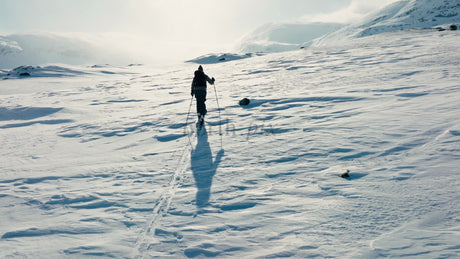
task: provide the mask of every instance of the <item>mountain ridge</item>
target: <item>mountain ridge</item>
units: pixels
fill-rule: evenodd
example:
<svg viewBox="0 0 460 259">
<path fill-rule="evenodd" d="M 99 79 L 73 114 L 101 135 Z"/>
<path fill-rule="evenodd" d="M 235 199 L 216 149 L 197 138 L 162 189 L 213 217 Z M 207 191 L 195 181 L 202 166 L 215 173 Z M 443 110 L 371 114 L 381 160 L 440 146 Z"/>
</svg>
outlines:
<svg viewBox="0 0 460 259">
<path fill-rule="evenodd" d="M 460 3 L 456 3 L 448 0 L 403 0 L 391 4 L 379 10 L 368 15 L 362 20 L 354 24 L 346 26 L 334 32 L 315 39 L 313 45 L 317 46 L 330 45 L 335 45 L 346 40 L 374 35 L 381 33 L 405 30 L 410 29 L 428 29 L 440 26 L 446 27 L 446 25 L 460 23 Z"/>
</svg>

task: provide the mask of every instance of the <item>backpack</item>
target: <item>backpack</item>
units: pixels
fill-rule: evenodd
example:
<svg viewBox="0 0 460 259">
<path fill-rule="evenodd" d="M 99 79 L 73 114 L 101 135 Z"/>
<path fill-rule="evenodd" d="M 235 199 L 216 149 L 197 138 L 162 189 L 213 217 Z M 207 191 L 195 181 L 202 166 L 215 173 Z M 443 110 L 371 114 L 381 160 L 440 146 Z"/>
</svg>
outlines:
<svg viewBox="0 0 460 259">
<path fill-rule="evenodd" d="M 204 72 L 197 70 L 196 72 L 195 70 L 194 86 L 207 86 L 206 81 L 206 77 L 204 73 Z"/>
</svg>

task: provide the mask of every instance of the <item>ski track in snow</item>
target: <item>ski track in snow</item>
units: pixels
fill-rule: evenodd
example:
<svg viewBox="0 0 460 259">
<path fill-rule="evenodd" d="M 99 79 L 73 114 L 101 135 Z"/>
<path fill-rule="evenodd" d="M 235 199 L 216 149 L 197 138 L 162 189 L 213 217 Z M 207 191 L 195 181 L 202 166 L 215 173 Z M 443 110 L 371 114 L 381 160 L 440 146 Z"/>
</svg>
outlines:
<svg viewBox="0 0 460 259">
<path fill-rule="evenodd" d="M 208 89 L 206 135 L 196 131 L 194 109 L 185 125 L 190 98 L 189 89 L 195 65 L 185 64 L 173 71 L 152 71 L 145 67 L 89 67 L 73 68 L 69 75 L 10 78 L 0 81 L 0 156 L 0 207 L 3 223 L 0 227 L 0 257 L 93 258 L 202 258 L 206 257 L 279 258 L 284 257 L 303 258 L 454 257 L 459 256 L 459 213 L 457 173 L 460 159 L 459 80 L 458 70 L 460 57 L 452 48 L 459 41 L 457 32 L 420 32 L 408 31 L 361 38 L 347 47 L 314 48 L 237 60 L 227 64 L 205 65 L 205 71 L 216 79 L 221 115 L 220 121 L 213 89 Z M 250 105 L 241 108 L 237 102 L 244 97 L 251 99 Z M 347 169 L 351 170 L 350 178 L 337 177 Z"/>
<path fill-rule="evenodd" d="M 139 257 L 146 258 L 145 254 L 149 252 L 150 247 L 149 246 L 152 241 L 152 237 L 157 236 L 162 230 L 158 228 L 161 224 L 161 219 L 167 215 L 170 206 L 176 192 L 179 187 L 182 175 L 186 172 L 187 168 L 187 159 L 189 158 L 188 151 L 190 153 L 191 143 L 187 143 L 181 153 L 178 160 L 177 168 L 175 169 L 167 188 L 164 192 L 160 197 L 158 202 L 153 210 L 153 216 L 150 222 L 142 235 L 138 241 L 137 240 L 136 246 L 139 252 Z"/>
</svg>

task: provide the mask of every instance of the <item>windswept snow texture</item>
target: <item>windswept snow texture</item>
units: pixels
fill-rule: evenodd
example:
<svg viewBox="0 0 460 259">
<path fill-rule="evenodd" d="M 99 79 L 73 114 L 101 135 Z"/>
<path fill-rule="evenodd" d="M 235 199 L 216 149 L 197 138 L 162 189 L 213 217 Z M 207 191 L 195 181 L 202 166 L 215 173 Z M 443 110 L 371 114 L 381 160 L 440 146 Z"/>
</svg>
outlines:
<svg viewBox="0 0 460 259">
<path fill-rule="evenodd" d="M 312 40 L 319 37 L 338 30 L 343 26 L 343 24 L 314 22 L 312 23 L 272 23 L 261 26 L 253 32 L 243 38 L 236 48 L 239 52 L 248 53 L 262 52 L 265 53 L 288 51 L 311 45 Z"/>
<path fill-rule="evenodd" d="M 460 2 L 457 0 L 404 0 L 393 3 L 376 12 L 370 14 L 361 21 L 356 24 L 347 26 L 337 31 L 314 40 L 314 45 L 318 46 L 323 45 L 335 45 L 342 44 L 344 40 L 352 38 L 363 37 L 388 32 L 411 29 L 426 29 L 439 26 L 445 28 L 453 24 L 458 26 L 460 23 Z"/>
<path fill-rule="evenodd" d="M 154 71 L 142 66 L 119 68 L 105 66 L 68 68 L 73 76 L 12 77 L 0 82 L 0 258 L 308 258 L 460 258 L 459 186 L 460 150 L 460 52 L 456 51 L 460 37 L 457 32 L 408 31 L 374 35 L 344 47 L 310 48 L 300 51 L 273 54 L 204 66 L 205 72 L 215 78 L 221 118 L 218 113 L 214 89 L 208 88 L 208 112 L 205 130 L 196 133 L 194 106 L 189 93 L 195 64 L 183 64 L 172 71 Z M 252 101 L 243 108 L 237 103 L 244 96 Z M 347 170 L 351 170 L 349 179 L 338 177 Z M 193 110 L 187 120 L 189 106 Z"/>
</svg>

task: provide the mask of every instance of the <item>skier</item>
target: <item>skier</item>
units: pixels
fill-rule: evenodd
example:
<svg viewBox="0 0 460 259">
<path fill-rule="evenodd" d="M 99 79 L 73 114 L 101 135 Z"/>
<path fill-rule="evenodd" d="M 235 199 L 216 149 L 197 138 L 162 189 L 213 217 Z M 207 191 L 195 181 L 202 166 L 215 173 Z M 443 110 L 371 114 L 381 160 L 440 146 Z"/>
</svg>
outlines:
<svg viewBox="0 0 460 259">
<path fill-rule="evenodd" d="M 191 95 L 196 97 L 196 105 L 198 117 L 198 124 L 201 128 L 204 122 L 204 117 L 207 112 L 205 103 L 206 99 L 207 91 L 207 82 L 213 85 L 216 79 L 208 77 L 203 71 L 203 67 L 200 65 L 194 73 L 194 77 L 192 82 L 191 91 Z"/>
</svg>

